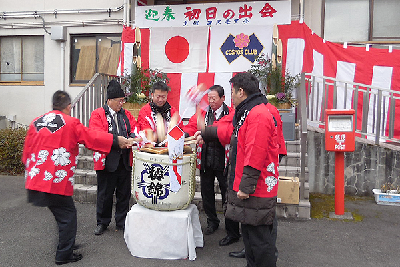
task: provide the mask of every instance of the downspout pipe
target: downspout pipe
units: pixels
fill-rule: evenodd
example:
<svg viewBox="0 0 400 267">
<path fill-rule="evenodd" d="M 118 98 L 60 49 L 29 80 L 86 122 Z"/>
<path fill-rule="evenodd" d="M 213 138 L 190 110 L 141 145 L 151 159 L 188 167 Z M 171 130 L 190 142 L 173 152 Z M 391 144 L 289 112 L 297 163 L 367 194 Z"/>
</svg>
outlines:
<svg viewBox="0 0 400 267">
<path fill-rule="evenodd" d="M 111 8 L 105 9 L 107 8 L 99 9 L 76 9 L 60 10 L 54 9 L 56 10 L 38 11 L 12 11 L 8 12 L 6 11 L 0 12 L 0 19 L 15 18 L 25 18 L 29 16 L 45 15 L 52 14 L 56 17 L 61 14 L 77 14 L 98 13 L 107 13 L 118 12 L 124 9 L 124 5 L 115 8 Z"/>
<path fill-rule="evenodd" d="M 304 22 L 304 1 L 306 0 L 300 0 L 300 17 L 299 22 L 302 23 Z"/>
<path fill-rule="evenodd" d="M 65 42 L 63 41 L 61 41 L 61 73 L 61 90 L 64 91 L 65 91 Z"/>
<path fill-rule="evenodd" d="M 128 0 L 124 0 L 123 9 L 124 7 L 123 21 L 123 25 L 128 26 L 129 26 L 128 23 L 128 12 L 127 14 L 128 6 Z"/>
</svg>

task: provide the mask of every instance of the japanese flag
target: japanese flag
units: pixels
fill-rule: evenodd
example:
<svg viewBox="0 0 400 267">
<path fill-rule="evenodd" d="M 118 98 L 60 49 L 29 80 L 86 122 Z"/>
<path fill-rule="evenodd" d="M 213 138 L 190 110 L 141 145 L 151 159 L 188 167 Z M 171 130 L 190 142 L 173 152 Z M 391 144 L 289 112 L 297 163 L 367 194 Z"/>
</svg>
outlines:
<svg viewBox="0 0 400 267">
<path fill-rule="evenodd" d="M 208 27 L 184 28 L 186 27 L 176 28 L 164 28 L 150 28 L 150 48 L 149 63 L 151 69 L 162 69 L 163 72 L 170 73 L 201 72 L 205 72 L 207 65 Z"/>
</svg>

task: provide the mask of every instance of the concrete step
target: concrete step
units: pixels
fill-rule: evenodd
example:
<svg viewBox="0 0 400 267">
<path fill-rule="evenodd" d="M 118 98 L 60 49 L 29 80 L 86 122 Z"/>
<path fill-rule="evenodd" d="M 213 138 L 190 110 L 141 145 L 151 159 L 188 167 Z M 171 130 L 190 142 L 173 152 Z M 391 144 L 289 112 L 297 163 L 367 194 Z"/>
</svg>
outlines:
<svg viewBox="0 0 400 267">
<path fill-rule="evenodd" d="M 309 198 L 309 183 L 307 182 L 305 182 L 304 198 L 304 199 L 308 200 Z M 301 183 L 300 186 L 301 188 Z"/>
<path fill-rule="evenodd" d="M 299 204 L 291 204 L 277 203 L 277 216 L 280 218 L 309 219 L 310 219 L 310 212 L 311 206 L 309 200 L 309 187 L 307 182 L 305 185 L 305 199 L 300 201 Z M 74 200 L 81 203 L 96 203 L 97 189 L 97 185 L 75 184 L 74 187 Z M 202 200 L 200 190 L 196 190 L 192 203 L 196 205 L 201 212 L 203 209 L 202 204 Z M 217 212 L 223 213 L 222 197 L 218 190 L 215 197 L 216 201 L 216 206 Z M 197 188 L 197 183 L 200 179 L 196 176 L 196 186 Z"/>
<path fill-rule="evenodd" d="M 92 170 L 76 170 L 75 175 L 74 174 L 75 179 L 74 194 L 79 194 L 79 202 L 92 202 L 89 200 L 92 196 L 92 191 L 94 186 L 96 191 L 97 185 L 97 179 L 96 172 Z M 200 177 L 195 175 L 195 191 L 201 199 L 201 190 Z M 215 178 L 214 185 L 214 191 L 216 194 L 216 198 L 221 198 L 220 189 L 217 181 Z M 307 199 L 309 198 L 309 184 L 307 181 L 305 184 L 305 191 L 304 198 Z M 89 190 L 90 191 L 89 195 L 89 199 L 83 199 L 87 194 L 83 193 L 81 195 L 81 191 Z M 95 191 L 94 194 L 98 194 Z M 285 175 L 280 175 L 283 176 Z"/>
<path fill-rule="evenodd" d="M 74 187 L 74 196 L 73 194 L 74 201 L 82 203 L 96 203 L 97 195 L 97 186 L 95 185 L 75 184 Z"/>
<path fill-rule="evenodd" d="M 276 213 L 278 218 L 283 218 L 287 219 L 290 218 L 292 219 L 307 220 L 311 219 L 310 215 L 311 209 L 311 205 L 308 199 L 299 201 L 299 204 L 291 204 L 277 203 L 276 209 Z M 202 201 L 200 192 L 196 192 L 192 203 L 196 205 L 199 211 L 203 211 Z M 223 213 L 222 199 L 221 194 L 216 194 L 216 209 L 218 213 Z"/>
<path fill-rule="evenodd" d="M 77 169 L 86 170 L 93 170 L 94 168 L 93 155 L 78 155 L 77 157 L 78 161 L 77 165 Z"/>
<path fill-rule="evenodd" d="M 196 175 L 195 178 L 195 183 L 196 181 L 195 187 L 195 191 L 200 193 L 201 191 L 201 180 L 199 175 Z M 214 191 L 216 194 L 220 194 L 221 192 L 219 186 L 218 180 L 215 177 L 214 184 Z"/>
<path fill-rule="evenodd" d="M 280 166 L 293 166 L 300 167 L 301 165 L 301 153 L 299 152 L 289 152 L 288 151 L 287 156 L 283 157 L 280 163 Z M 308 158 L 308 155 L 306 154 L 305 162 L 307 167 Z"/>
<path fill-rule="evenodd" d="M 79 155 L 84 156 L 93 156 L 93 151 L 87 148 L 82 144 L 79 144 Z"/>
<path fill-rule="evenodd" d="M 299 153 L 301 152 L 300 148 L 301 148 L 300 144 L 300 140 L 296 140 L 292 141 L 285 141 L 286 144 L 286 148 L 288 152 L 295 152 Z"/>
<path fill-rule="evenodd" d="M 76 168 L 74 176 L 75 184 L 92 185 L 97 185 L 97 178 L 96 173 L 93 169 L 89 170 L 77 169 Z"/>
<path fill-rule="evenodd" d="M 306 200 L 302 200 L 297 204 L 291 204 L 277 203 L 276 213 L 278 218 L 286 218 L 286 219 L 290 218 L 294 219 L 307 220 L 311 219 L 310 215 L 311 211 L 311 205 L 308 199 Z"/>
<path fill-rule="evenodd" d="M 292 166 L 284 166 L 280 165 L 278 168 L 279 174 L 279 176 L 292 177 L 300 177 L 300 173 L 301 169 L 300 167 Z M 306 182 L 308 182 L 308 169 L 306 166 L 305 170 Z"/>
<path fill-rule="evenodd" d="M 78 162 L 74 177 L 75 179 L 74 194 L 74 198 L 76 201 L 94 203 L 96 202 L 96 196 L 97 182 L 96 173 L 93 169 L 93 152 L 82 145 L 79 146 L 80 154 L 78 157 Z M 287 141 L 286 144 L 288 151 L 288 155 L 282 161 L 278 169 L 280 176 L 293 177 L 300 177 L 300 143 L 299 139 L 294 141 Z M 194 203 L 199 202 L 198 204 L 201 208 L 201 189 L 199 172 L 197 169 L 195 180 L 195 187 L 196 193 Z M 304 195 L 304 197 L 307 201 L 309 196 L 308 173 L 308 168 L 306 168 L 306 181 Z M 214 189 L 216 193 L 216 200 L 221 199 L 220 191 L 218 182 L 215 178 L 214 185 L 215 185 Z M 222 204 L 217 206 L 221 207 L 222 212 Z"/>
<path fill-rule="evenodd" d="M 196 191 L 194 197 L 192 201 L 192 203 L 196 205 L 199 210 L 200 211 L 204 211 L 202 204 L 202 200 L 201 193 Z M 217 212 L 221 213 L 223 212 L 222 199 L 222 195 L 219 193 L 215 195 L 216 205 L 215 203 Z"/>
</svg>

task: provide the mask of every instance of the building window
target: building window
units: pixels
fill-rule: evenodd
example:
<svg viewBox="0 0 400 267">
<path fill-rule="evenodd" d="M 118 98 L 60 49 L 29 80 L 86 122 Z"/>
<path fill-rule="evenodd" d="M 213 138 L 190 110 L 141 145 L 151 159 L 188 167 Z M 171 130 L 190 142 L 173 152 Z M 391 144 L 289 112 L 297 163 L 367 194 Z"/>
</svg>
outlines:
<svg viewBox="0 0 400 267">
<path fill-rule="evenodd" d="M 324 38 L 330 41 L 336 42 L 367 41 L 369 33 L 369 0 L 330 0 L 325 2 L 325 19 Z"/>
<path fill-rule="evenodd" d="M 400 39 L 400 29 L 399 25 L 400 23 L 400 19 L 399 15 L 400 9 L 399 0 L 383 0 L 378 1 L 373 1 L 373 40 L 380 39 Z"/>
<path fill-rule="evenodd" d="M 43 82 L 44 78 L 44 36 L 21 36 L 17 37 L 13 36 L 14 37 L 0 37 L 0 82 L 16 82 L 20 83 L 25 82 L 39 81 Z"/>
<path fill-rule="evenodd" d="M 399 0 L 381 0 L 377 1 L 369 0 L 325 0 L 324 13 L 325 11 L 324 24 L 324 38 L 330 41 L 337 42 L 362 42 L 373 41 L 380 42 L 399 41 L 400 37 L 400 18 L 399 14 L 400 10 Z"/>
<path fill-rule="evenodd" d="M 116 75 L 119 61 L 119 57 L 121 49 L 121 35 L 104 36 L 71 36 L 72 43 L 71 48 L 71 83 L 87 83 L 92 78 L 95 73 L 100 73 L 112 75 Z"/>
</svg>

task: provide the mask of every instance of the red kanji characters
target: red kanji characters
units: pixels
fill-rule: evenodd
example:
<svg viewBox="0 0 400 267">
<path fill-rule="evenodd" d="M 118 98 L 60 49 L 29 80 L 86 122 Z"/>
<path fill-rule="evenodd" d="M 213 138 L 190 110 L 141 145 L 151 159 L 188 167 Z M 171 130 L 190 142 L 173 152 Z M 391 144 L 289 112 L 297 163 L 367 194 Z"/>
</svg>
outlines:
<svg viewBox="0 0 400 267">
<path fill-rule="evenodd" d="M 217 8 L 215 7 L 210 7 L 206 9 L 206 18 L 207 20 L 211 19 L 215 19 L 217 14 Z"/>
<path fill-rule="evenodd" d="M 245 5 L 243 7 L 239 7 L 239 19 L 244 18 L 242 17 L 247 17 L 251 19 L 253 15 L 251 12 L 252 11 L 252 7 L 251 6 L 247 6 L 247 4 L 243 4 Z"/>
<path fill-rule="evenodd" d="M 199 17 L 201 13 L 201 9 L 195 9 L 191 10 L 191 7 L 186 7 L 187 10 L 189 10 L 185 13 L 184 14 L 189 20 L 189 21 L 193 19 L 199 19 Z"/>
<path fill-rule="evenodd" d="M 235 16 L 235 12 L 233 10 L 229 9 L 227 10 L 223 13 L 223 17 L 226 19 L 231 19 Z"/>
<path fill-rule="evenodd" d="M 261 17 L 273 17 L 273 14 L 277 12 L 269 3 L 266 3 L 263 8 L 259 13 L 261 14 Z"/>
</svg>

